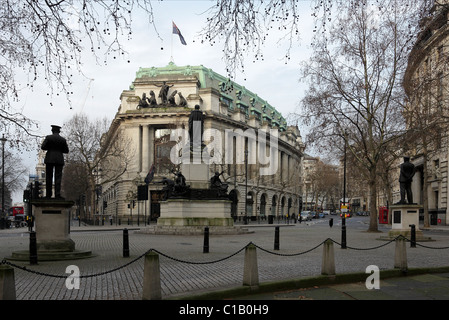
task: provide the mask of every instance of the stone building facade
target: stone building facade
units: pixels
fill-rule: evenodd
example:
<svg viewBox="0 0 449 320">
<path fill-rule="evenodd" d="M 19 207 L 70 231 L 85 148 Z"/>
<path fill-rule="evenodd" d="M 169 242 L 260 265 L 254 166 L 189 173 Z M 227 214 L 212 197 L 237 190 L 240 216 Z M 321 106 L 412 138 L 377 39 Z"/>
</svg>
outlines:
<svg viewBox="0 0 449 320">
<path fill-rule="evenodd" d="M 165 67 L 140 68 L 132 85 L 120 94 L 121 103 L 108 132 L 105 136 L 103 148 L 108 149 L 116 138 L 125 138 L 131 161 L 127 164 L 126 171 L 117 181 L 104 183 L 99 179 L 102 192 L 98 200 L 99 213 L 122 221 L 133 220 L 141 223 L 158 220 L 163 193 L 163 178 L 174 179 L 174 173 L 182 170 L 182 148 L 188 140 L 189 117 L 195 106 L 199 105 L 204 117 L 202 162 L 209 161 L 209 174 L 207 180 L 216 172 L 222 173 L 221 180 L 228 184 L 228 191 L 232 204 L 231 214 L 237 219 L 247 216 L 253 220 L 266 219 L 270 215 L 281 217 L 296 215 L 300 212 L 302 187 L 301 176 L 301 164 L 304 148 L 299 129 L 295 126 L 288 126 L 284 117 L 272 106 L 253 92 L 204 66 L 179 66 L 171 63 Z M 192 184 L 195 177 L 186 176 L 187 185 Z M 101 169 L 108 170 L 106 165 Z"/>
<path fill-rule="evenodd" d="M 417 169 L 413 183 L 414 201 L 420 204 L 424 204 L 424 195 L 427 195 L 427 206 L 429 213 L 431 225 L 443 224 L 449 224 L 448 203 L 449 194 L 448 181 L 449 174 L 448 167 L 448 146 L 447 125 L 441 120 L 448 116 L 448 70 L 449 62 L 448 58 L 449 32 L 448 18 L 449 8 L 448 1 L 436 1 L 429 16 L 422 21 L 422 29 L 411 52 L 408 65 L 404 79 L 404 87 L 409 99 L 405 113 L 408 129 L 415 128 L 418 133 L 415 141 L 412 161 Z M 396 189 L 396 200 L 399 196 Z"/>
</svg>

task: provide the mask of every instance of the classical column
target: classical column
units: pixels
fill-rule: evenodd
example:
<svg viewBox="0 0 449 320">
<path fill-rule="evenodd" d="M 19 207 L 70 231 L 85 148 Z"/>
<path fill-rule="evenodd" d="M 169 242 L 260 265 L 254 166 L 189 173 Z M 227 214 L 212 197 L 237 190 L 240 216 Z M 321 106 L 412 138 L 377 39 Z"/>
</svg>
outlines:
<svg viewBox="0 0 449 320">
<path fill-rule="evenodd" d="M 150 166 L 149 161 L 150 163 L 149 154 L 149 126 L 147 125 L 143 125 L 142 128 L 142 152 L 141 156 L 142 162 L 142 172 L 145 176 L 149 171 Z"/>
<path fill-rule="evenodd" d="M 149 166 L 154 163 L 155 159 L 154 154 L 155 150 L 154 149 L 154 142 L 155 130 L 153 126 L 149 126 L 148 131 L 149 136 L 148 137 L 148 152 L 149 162 Z"/>
</svg>

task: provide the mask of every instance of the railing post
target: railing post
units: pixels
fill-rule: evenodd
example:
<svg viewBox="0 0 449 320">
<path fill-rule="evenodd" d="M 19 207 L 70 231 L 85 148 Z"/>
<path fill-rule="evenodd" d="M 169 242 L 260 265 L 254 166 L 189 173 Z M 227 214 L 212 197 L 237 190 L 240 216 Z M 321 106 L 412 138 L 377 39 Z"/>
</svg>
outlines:
<svg viewBox="0 0 449 320">
<path fill-rule="evenodd" d="M 279 239 L 280 233 L 279 226 L 276 226 L 275 229 L 274 247 L 274 250 L 279 250 L 280 246 L 280 243 Z"/>
<path fill-rule="evenodd" d="M 346 226 L 345 222 L 346 218 L 342 218 L 341 235 L 341 249 L 345 249 L 347 248 L 346 231 Z M 343 214 L 345 214 L 344 212 Z"/>
<path fill-rule="evenodd" d="M 412 224 L 408 226 L 412 227 L 411 228 L 411 238 L 410 247 L 412 248 L 416 248 L 416 228 L 414 224 Z"/>
<path fill-rule="evenodd" d="M 123 257 L 129 257 L 129 237 L 128 230 L 126 227 L 123 231 Z"/>
<path fill-rule="evenodd" d="M 32 231 L 30 233 L 29 251 L 29 255 L 30 265 L 34 265 L 38 264 L 37 259 L 38 261 L 37 252 L 37 247 L 36 232 Z"/>
<path fill-rule="evenodd" d="M 257 257 L 256 246 L 251 243 L 246 247 L 245 252 L 244 264 L 243 285 L 246 286 L 258 286 L 259 284 L 258 268 L 257 261 Z"/>
<path fill-rule="evenodd" d="M 0 265 L 0 300 L 16 300 L 15 280 L 14 275 L 14 269 L 11 267 L 7 265 Z"/>
<path fill-rule="evenodd" d="M 408 268 L 407 263 L 407 258 L 406 249 L 405 238 L 402 236 L 398 236 L 395 241 L 396 242 L 395 253 L 395 259 L 394 268 L 400 269 L 403 271 L 407 271 Z"/>
<path fill-rule="evenodd" d="M 203 253 L 209 253 L 209 228 L 207 227 L 205 227 L 204 232 L 204 236 L 203 249 Z"/>
<path fill-rule="evenodd" d="M 324 243 L 323 250 L 321 274 L 324 275 L 335 275 L 335 264 L 334 251 L 333 242 L 331 239 L 327 239 Z"/>
<path fill-rule="evenodd" d="M 160 273 L 159 260 L 159 254 L 152 252 L 145 254 L 144 269 L 143 291 L 142 298 L 144 300 L 159 300 L 162 298 L 161 291 Z"/>
</svg>

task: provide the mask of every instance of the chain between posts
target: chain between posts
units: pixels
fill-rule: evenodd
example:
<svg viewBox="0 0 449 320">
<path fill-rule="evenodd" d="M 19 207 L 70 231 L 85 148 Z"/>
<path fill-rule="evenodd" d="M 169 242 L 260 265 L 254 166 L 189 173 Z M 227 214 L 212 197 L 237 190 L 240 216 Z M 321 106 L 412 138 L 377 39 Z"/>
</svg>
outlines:
<svg viewBox="0 0 449 320">
<path fill-rule="evenodd" d="M 151 252 L 154 252 L 172 260 L 182 263 L 197 265 L 214 264 L 228 259 L 238 254 L 244 250 L 250 245 L 253 245 L 257 248 L 267 253 L 279 256 L 299 256 L 310 252 L 316 249 L 322 245 L 328 240 L 330 240 L 339 245 L 339 243 L 329 238 L 328 238 L 316 246 L 308 250 L 301 252 L 289 254 L 287 253 L 278 253 L 263 248 L 251 242 L 242 248 L 230 255 L 213 261 L 197 262 L 184 260 L 170 256 L 156 249 L 150 249 L 124 265 L 114 268 L 110 270 L 94 274 L 86 275 L 80 275 L 79 278 L 88 278 L 105 275 L 122 269 L 136 262 L 142 258 L 147 254 Z M 51 274 L 29 269 L 27 267 L 18 265 L 4 259 L 0 263 L 0 264 L 4 264 L 21 270 L 39 275 L 57 278 L 62 278 L 66 279 L 68 275 L 59 275 Z M 347 249 L 358 250 L 374 250 L 386 246 L 395 241 L 402 238 L 407 241 L 411 241 L 402 235 L 399 236 L 379 246 L 368 248 L 358 248 L 347 246 Z M 432 247 L 416 244 L 424 248 L 431 249 L 449 249 L 449 247 Z"/>
</svg>

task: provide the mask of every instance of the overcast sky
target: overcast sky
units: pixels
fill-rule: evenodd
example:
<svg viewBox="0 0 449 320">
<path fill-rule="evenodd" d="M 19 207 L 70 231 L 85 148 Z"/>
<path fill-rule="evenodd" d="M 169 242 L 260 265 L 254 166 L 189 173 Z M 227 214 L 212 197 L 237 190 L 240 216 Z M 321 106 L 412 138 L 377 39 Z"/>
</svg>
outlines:
<svg viewBox="0 0 449 320">
<path fill-rule="evenodd" d="M 121 91 L 128 89 L 134 79 L 139 67 L 163 67 L 169 64 L 172 55 L 175 64 L 179 66 L 202 65 L 226 76 L 225 64 L 222 59 L 222 45 L 216 43 L 213 47 L 208 43 L 201 44 L 198 35 L 206 19 L 205 11 L 216 1 L 172 1 L 154 2 L 153 7 L 156 24 L 161 40 L 156 33 L 146 17 L 133 17 L 133 36 L 131 40 L 123 42 L 129 55 L 114 60 L 109 56 L 106 64 L 97 65 L 92 58 L 89 47 L 83 57 L 83 70 L 86 77 L 78 76 L 74 78 L 72 105 L 70 107 L 64 97 L 48 96 L 49 89 L 44 81 L 37 82 L 33 91 L 22 90 L 16 108 L 22 109 L 24 114 L 39 123 L 39 135 L 44 136 L 51 133 L 51 124 L 61 125 L 78 112 L 86 112 L 92 119 L 106 117 L 112 120 L 119 107 Z M 309 48 L 313 24 L 311 14 L 310 1 L 301 1 L 299 5 L 302 10 L 300 30 L 301 41 L 294 45 L 290 61 L 286 64 L 284 58 L 286 48 L 277 44 L 276 31 L 272 32 L 263 50 L 265 60 L 253 62 L 252 56 L 248 57 L 245 67 L 245 74 L 237 73 L 235 81 L 261 97 L 282 113 L 284 117 L 295 111 L 303 95 L 305 84 L 300 82 L 300 63 L 308 59 L 310 52 Z M 37 152 L 28 152 L 23 154 L 23 162 L 29 169 L 30 174 L 34 174 L 37 161 Z M 172 35 L 172 21 L 176 23 L 187 43 L 186 47 L 181 44 L 177 35 Z M 18 192 L 12 201 L 21 201 L 22 192 Z M 304 140 L 304 129 L 300 127 Z M 64 127 L 60 133 L 64 137 Z M 40 147 L 35 145 L 36 150 Z"/>
</svg>

